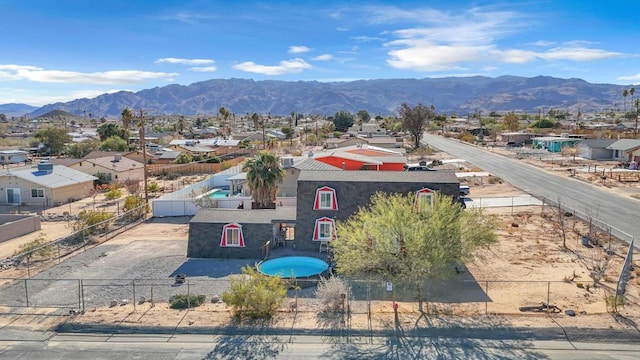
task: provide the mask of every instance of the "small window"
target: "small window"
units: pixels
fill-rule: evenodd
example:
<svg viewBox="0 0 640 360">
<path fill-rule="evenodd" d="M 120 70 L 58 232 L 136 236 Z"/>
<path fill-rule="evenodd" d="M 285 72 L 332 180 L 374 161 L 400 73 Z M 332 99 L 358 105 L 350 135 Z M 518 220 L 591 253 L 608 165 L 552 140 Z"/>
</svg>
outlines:
<svg viewBox="0 0 640 360">
<path fill-rule="evenodd" d="M 226 231 L 227 242 L 226 246 L 239 246 L 240 244 L 240 230 L 236 228 L 227 228 Z"/>
<path fill-rule="evenodd" d="M 31 189 L 31 197 L 34 198 L 44 198 L 44 189 Z"/>
<path fill-rule="evenodd" d="M 324 186 L 316 190 L 316 194 L 315 199 L 313 206 L 313 210 L 338 210 L 338 208 L 335 190 L 329 187 Z"/>
<path fill-rule="evenodd" d="M 415 211 L 427 211 L 433 208 L 434 202 L 434 198 L 435 192 L 430 189 L 424 188 L 417 191 L 415 196 L 414 205 Z"/>
<path fill-rule="evenodd" d="M 227 224 L 223 227 L 220 245 L 222 247 L 245 247 L 241 224 L 233 223 L 231 224 Z"/>
<path fill-rule="evenodd" d="M 313 241 L 331 241 L 336 239 L 335 223 L 333 219 L 326 217 L 322 217 L 324 218 L 317 219 L 315 225 L 313 237 Z"/>
</svg>

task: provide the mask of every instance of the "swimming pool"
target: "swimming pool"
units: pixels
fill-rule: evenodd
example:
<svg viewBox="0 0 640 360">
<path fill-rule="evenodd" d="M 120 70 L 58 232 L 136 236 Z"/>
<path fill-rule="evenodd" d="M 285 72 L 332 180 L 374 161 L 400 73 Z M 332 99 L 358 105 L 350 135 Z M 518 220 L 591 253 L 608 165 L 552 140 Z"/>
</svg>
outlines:
<svg viewBox="0 0 640 360">
<path fill-rule="evenodd" d="M 283 278 L 304 278 L 319 275 L 328 269 L 328 264 L 323 260 L 311 257 L 303 256 L 288 256 L 268 260 L 258 264 L 257 268 L 262 273 L 271 276 L 279 276 Z"/>
<path fill-rule="evenodd" d="M 229 196 L 229 190 L 225 190 L 217 189 L 209 194 L 209 197 L 214 199 L 219 198 L 224 198 Z"/>
</svg>

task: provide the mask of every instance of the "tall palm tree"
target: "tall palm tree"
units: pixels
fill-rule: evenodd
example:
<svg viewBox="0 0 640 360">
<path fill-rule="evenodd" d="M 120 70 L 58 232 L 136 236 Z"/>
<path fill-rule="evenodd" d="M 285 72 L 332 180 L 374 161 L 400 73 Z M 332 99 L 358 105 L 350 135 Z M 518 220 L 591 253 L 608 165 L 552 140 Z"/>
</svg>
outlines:
<svg viewBox="0 0 640 360">
<path fill-rule="evenodd" d="M 624 111 L 626 115 L 626 97 L 627 97 L 629 93 L 627 89 L 624 89 L 622 93 L 622 94 L 624 101 Z"/>
<path fill-rule="evenodd" d="M 632 110 L 634 105 L 634 100 L 633 96 L 634 98 L 635 88 L 633 87 L 632 86 L 629 90 L 629 94 L 631 97 L 631 102 Z"/>
<path fill-rule="evenodd" d="M 285 174 L 280 164 L 279 157 L 275 154 L 265 151 L 261 151 L 257 156 L 249 160 L 244 164 L 243 168 L 247 173 L 246 178 L 248 186 L 252 193 L 252 199 L 255 204 L 254 208 L 273 208 L 276 198 L 276 194 L 278 189 L 278 185 L 283 178 Z"/>
<path fill-rule="evenodd" d="M 130 126 L 133 119 L 134 119 L 135 115 L 133 111 L 127 107 L 126 107 L 122 110 L 121 115 L 122 124 L 124 131 L 124 135 L 126 138 L 128 144 L 129 141 L 129 126 Z"/>
</svg>

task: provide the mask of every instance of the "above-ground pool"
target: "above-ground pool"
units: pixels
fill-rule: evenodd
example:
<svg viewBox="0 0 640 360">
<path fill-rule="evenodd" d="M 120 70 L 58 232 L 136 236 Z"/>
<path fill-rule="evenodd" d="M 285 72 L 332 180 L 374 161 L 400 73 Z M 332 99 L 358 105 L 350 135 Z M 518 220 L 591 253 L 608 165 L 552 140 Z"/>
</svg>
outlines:
<svg viewBox="0 0 640 360">
<path fill-rule="evenodd" d="M 268 260 L 260 263 L 257 267 L 260 272 L 266 275 L 275 276 L 279 276 L 283 278 L 305 278 L 319 275 L 326 271 L 329 265 L 323 260 L 311 257 L 301 256 L 288 256 Z"/>
</svg>

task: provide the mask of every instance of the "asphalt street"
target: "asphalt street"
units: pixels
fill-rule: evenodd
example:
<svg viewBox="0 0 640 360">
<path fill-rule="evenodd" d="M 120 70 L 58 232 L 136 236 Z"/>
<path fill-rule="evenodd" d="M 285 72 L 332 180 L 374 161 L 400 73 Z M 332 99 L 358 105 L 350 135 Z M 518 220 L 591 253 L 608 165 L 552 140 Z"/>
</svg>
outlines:
<svg viewBox="0 0 640 360">
<path fill-rule="evenodd" d="M 627 242 L 634 238 L 640 238 L 640 226 L 638 226 L 638 219 L 640 212 L 640 201 L 622 196 L 599 188 L 591 184 L 566 176 L 562 176 L 549 173 L 530 164 L 465 143 L 430 134 L 424 134 L 423 143 L 469 162 L 503 179 L 514 186 L 530 194 L 540 198 L 546 198 L 593 219 L 610 226 L 612 234 Z M 640 242 L 634 242 L 635 248 L 640 248 Z"/>
<path fill-rule="evenodd" d="M 315 336 L 231 336 L 197 335 L 119 335 L 55 334 L 46 341 L 16 342 L 0 342 L 0 360 L 10 359 L 49 360 L 92 359 L 112 360 L 131 359 L 149 360 L 168 359 L 341 359 L 533 359 L 598 359 L 623 360 L 640 358 L 640 346 L 633 344 L 587 343 L 560 341 L 457 339 L 442 337 L 399 337 L 358 338 Z"/>
</svg>

